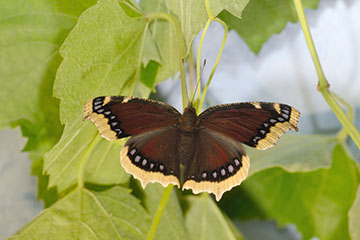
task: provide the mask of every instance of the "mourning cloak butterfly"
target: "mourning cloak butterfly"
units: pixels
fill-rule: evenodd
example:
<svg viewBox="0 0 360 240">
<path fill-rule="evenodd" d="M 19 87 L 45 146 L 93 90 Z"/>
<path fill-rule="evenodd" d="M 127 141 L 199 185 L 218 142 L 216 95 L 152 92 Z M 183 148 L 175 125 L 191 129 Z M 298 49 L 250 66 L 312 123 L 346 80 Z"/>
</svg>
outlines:
<svg viewBox="0 0 360 240">
<path fill-rule="evenodd" d="M 292 129 L 297 131 L 298 120 L 300 113 L 295 109 L 285 104 L 258 102 L 237 103 L 220 105 L 209 108 L 197 116 L 195 109 L 190 104 L 181 115 L 175 108 L 167 104 L 152 100 L 119 96 L 104 96 L 89 100 L 84 106 L 84 119 L 91 119 L 98 128 L 101 136 L 109 140 L 113 140 L 130 136 L 121 151 L 121 162 L 124 169 L 140 181 L 144 188 L 148 182 L 158 182 L 165 186 L 171 183 L 179 187 L 182 181 L 182 189 L 192 189 L 193 193 L 206 192 L 215 194 L 216 200 L 220 200 L 223 193 L 238 185 L 247 177 L 249 166 L 249 159 L 241 143 L 262 150 L 274 146 L 277 139 L 287 130 Z"/>
</svg>

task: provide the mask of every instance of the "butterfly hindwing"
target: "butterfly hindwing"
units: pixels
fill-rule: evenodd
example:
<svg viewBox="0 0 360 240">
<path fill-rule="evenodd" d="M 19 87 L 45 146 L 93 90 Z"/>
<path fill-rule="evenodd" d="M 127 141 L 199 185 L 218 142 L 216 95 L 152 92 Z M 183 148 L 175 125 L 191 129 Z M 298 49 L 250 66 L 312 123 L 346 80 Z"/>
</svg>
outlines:
<svg viewBox="0 0 360 240">
<path fill-rule="evenodd" d="M 220 200 L 223 193 L 238 185 L 247 177 L 249 166 L 249 159 L 242 145 L 229 137 L 208 129 L 200 129 L 197 135 L 195 142 L 196 148 L 192 159 L 186 163 L 186 167 L 184 175 L 184 182 L 183 189 L 191 189 L 195 194 L 206 191 L 214 194 L 217 200 Z"/>
<path fill-rule="evenodd" d="M 297 130 L 298 120 L 300 113 L 296 109 L 285 104 L 258 102 L 250 102 L 246 103 L 239 103 L 219 105 L 209 108 L 199 115 L 200 123 L 200 127 L 207 128 L 219 133 L 223 134 L 247 145 L 259 149 L 266 149 L 275 145 L 276 140 L 287 130 Z"/>
<path fill-rule="evenodd" d="M 145 132 L 168 126 L 175 123 L 181 114 L 174 108 L 170 105 L 152 100 L 119 96 L 103 96 L 92 99 L 85 103 L 84 108 L 84 119 L 89 119 L 93 121 L 99 129 L 100 135 L 109 140 L 113 140 L 125 137 L 144 133 Z"/>
<path fill-rule="evenodd" d="M 171 183 L 180 187 L 179 178 L 180 180 L 180 166 L 176 154 L 176 144 L 177 132 L 175 128 L 171 126 L 170 126 L 136 135 L 131 137 L 125 144 L 121 152 L 121 162 L 123 167 L 128 173 L 132 174 L 135 178 L 139 179 L 144 188 L 148 182 L 158 182 L 165 186 Z"/>
</svg>

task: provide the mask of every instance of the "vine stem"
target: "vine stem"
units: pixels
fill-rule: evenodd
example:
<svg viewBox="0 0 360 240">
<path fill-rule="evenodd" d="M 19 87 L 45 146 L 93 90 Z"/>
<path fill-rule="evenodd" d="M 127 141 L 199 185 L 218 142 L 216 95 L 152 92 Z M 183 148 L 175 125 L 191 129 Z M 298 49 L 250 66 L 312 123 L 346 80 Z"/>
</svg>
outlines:
<svg viewBox="0 0 360 240">
<path fill-rule="evenodd" d="M 162 217 L 162 215 L 165 209 L 166 205 L 171 193 L 173 186 L 172 184 L 169 184 L 165 189 L 163 193 L 162 197 L 157 209 L 150 229 L 147 236 L 146 240 L 150 240 L 154 239 L 155 234 L 158 226 Z"/>
<path fill-rule="evenodd" d="M 304 11 L 304 9 L 301 0 L 294 0 L 295 7 L 304 35 L 307 44 L 315 67 L 318 77 L 318 90 L 319 90 L 330 107 L 341 123 L 343 127 L 349 135 L 353 140 L 360 150 L 360 135 L 354 126 L 349 118 L 341 108 L 337 102 L 335 98 L 329 89 L 329 85 L 326 79 L 320 63 L 310 31 Z"/>
<path fill-rule="evenodd" d="M 199 105 L 198 111 L 200 112 L 202 108 L 203 103 L 205 99 L 206 94 L 209 86 L 214 75 L 217 67 L 220 61 L 221 56 L 226 42 L 228 32 L 228 28 L 226 24 L 221 20 L 217 18 L 215 18 L 214 21 L 216 21 L 223 25 L 224 29 L 224 35 L 222 43 L 217 57 L 211 73 L 203 91 Z"/>
<path fill-rule="evenodd" d="M 200 68 L 201 52 L 203 44 L 204 39 L 207 31 L 212 21 L 210 18 L 207 21 L 201 36 L 197 53 L 196 69 L 197 79 L 196 77 L 197 85 L 196 89 L 198 89 L 197 102 L 201 101 L 200 100 L 201 83 L 200 78 Z M 197 107 L 197 111 L 199 111 L 200 107 L 198 105 Z"/>
<path fill-rule="evenodd" d="M 214 65 L 211 73 L 203 91 L 201 95 L 201 100 L 200 97 L 200 91 L 199 89 L 197 102 L 199 103 L 197 107 L 197 114 L 201 111 L 203 103 L 204 102 L 207 91 L 220 60 L 225 44 L 227 38 L 228 28 L 226 24 L 221 20 L 215 17 L 212 12 L 210 8 L 210 5 L 209 0 L 205 0 L 205 5 L 208 16 L 208 19 L 201 36 L 197 56 L 197 88 L 200 89 L 201 82 L 200 79 L 200 68 L 201 52 L 203 45 L 203 43 L 205 36 L 212 21 L 216 21 L 220 23 L 224 28 L 224 35 L 222 43 Z"/>
</svg>

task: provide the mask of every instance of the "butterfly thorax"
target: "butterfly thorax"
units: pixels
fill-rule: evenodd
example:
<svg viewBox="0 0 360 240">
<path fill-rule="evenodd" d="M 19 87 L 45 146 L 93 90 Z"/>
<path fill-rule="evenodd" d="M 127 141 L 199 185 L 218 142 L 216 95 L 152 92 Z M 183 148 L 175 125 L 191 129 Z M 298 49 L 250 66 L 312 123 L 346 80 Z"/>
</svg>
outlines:
<svg viewBox="0 0 360 240">
<path fill-rule="evenodd" d="M 184 113 L 182 115 L 179 119 L 179 129 L 184 132 L 192 132 L 196 131 L 197 127 L 198 117 L 197 117 L 195 108 L 191 105 L 190 105 L 184 109 Z"/>
</svg>

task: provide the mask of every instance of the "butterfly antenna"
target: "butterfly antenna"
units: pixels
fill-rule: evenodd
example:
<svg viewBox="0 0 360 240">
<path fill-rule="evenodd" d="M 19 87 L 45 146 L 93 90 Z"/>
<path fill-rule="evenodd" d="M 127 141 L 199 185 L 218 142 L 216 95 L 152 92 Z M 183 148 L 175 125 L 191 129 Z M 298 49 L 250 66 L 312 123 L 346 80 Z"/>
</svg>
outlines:
<svg viewBox="0 0 360 240">
<path fill-rule="evenodd" d="M 196 85 L 196 86 L 193 93 L 190 103 L 193 103 L 194 101 L 195 96 L 199 86 L 200 86 L 201 77 L 203 73 L 204 69 L 206 65 L 206 59 L 204 59 L 202 67 L 200 71 L 200 77 L 197 82 Z"/>
</svg>

